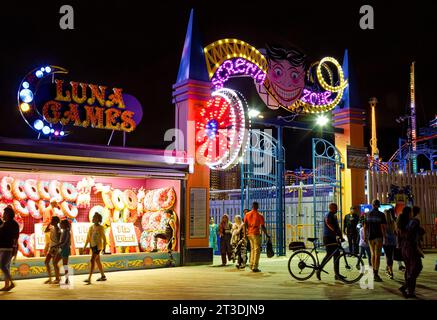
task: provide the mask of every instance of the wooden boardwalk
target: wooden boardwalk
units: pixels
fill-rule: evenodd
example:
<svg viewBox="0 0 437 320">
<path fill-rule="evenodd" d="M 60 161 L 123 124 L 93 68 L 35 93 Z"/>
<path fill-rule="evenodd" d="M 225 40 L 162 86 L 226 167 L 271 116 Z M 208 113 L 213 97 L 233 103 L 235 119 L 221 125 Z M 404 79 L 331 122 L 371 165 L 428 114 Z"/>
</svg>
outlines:
<svg viewBox="0 0 437 320">
<path fill-rule="evenodd" d="M 45 299 L 68 300 L 85 300 L 92 299 L 115 300 L 133 299 L 137 300 L 158 299 L 172 300 L 177 299 L 189 300 L 262 299 L 275 299 L 296 300 L 300 299 L 373 300 L 391 300 L 404 299 L 398 291 L 403 274 L 396 269 L 395 280 L 390 280 L 383 275 L 384 282 L 374 284 L 374 289 L 362 289 L 359 284 L 347 285 L 334 280 L 332 275 L 322 275 L 322 281 L 318 281 L 315 276 L 306 282 L 299 282 L 291 278 L 287 269 L 287 258 L 283 257 L 268 259 L 263 257 L 260 266 L 262 273 L 253 273 L 249 271 L 240 271 L 232 266 L 220 267 L 218 257 L 215 257 L 215 265 L 205 266 L 193 266 L 148 270 L 111 272 L 107 273 L 108 281 L 99 283 L 95 282 L 91 285 L 84 285 L 85 275 L 78 275 L 73 277 L 73 289 L 64 289 L 54 285 L 43 285 L 44 279 L 19 280 L 15 289 L 8 293 L 0 292 L 0 300 L 13 299 Z M 437 253 L 426 254 L 424 261 L 424 269 L 419 277 L 417 293 L 419 299 L 431 300 L 437 300 L 437 271 L 434 271 L 434 264 L 437 258 Z M 381 265 L 385 269 L 385 262 L 383 258 Z M 332 262 L 327 270 L 332 271 Z M 93 279 L 98 279 L 96 273 Z"/>
</svg>

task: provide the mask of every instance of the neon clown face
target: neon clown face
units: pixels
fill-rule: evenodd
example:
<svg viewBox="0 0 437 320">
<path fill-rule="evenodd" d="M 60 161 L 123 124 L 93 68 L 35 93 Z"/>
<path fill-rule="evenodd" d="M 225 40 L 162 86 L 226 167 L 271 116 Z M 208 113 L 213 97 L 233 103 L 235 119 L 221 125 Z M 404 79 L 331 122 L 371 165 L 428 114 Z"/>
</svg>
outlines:
<svg viewBox="0 0 437 320">
<path fill-rule="evenodd" d="M 267 75 L 267 78 L 270 85 L 270 93 L 277 99 L 280 104 L 287 107 L 293 104 L 301 95 L 304 88 L 304 81 L 305 71 L 303 66 L 293 66 L 286 60 L 271 60 L 269 63 L 269 67 Z"/>
</svg>

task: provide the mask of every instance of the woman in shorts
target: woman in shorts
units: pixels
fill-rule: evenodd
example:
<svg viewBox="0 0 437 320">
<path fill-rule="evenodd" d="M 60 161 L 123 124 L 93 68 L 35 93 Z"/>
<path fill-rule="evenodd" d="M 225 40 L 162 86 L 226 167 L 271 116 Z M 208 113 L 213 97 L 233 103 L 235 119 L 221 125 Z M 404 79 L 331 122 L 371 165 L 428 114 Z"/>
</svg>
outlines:
<svg viewBox="0 0 437 320">
<path fill-rule="evenodd" d="M 91 260 L 91 266 L 89 275 L 88 279 L 84 280 L 87 284 L 91 284 L 91 278 L 94 268 L 96 264 L 102 276 L 96 280 L 99 281 L 106 281 L 107 279 L 104 273 L 102 264 L 100 260 L 100 253 L 106 246 L 106 239 L 104 229 L 105 228 L 101 225 L 102 221 L 102 215 L 98 213 L 95 213 L 92 220 L 93 224 L 89 229 L 86 241 L 84 247 L 85 249 L 89 243 L 90 244 L 91 252 L 92 253 Z"/>
<path fill-rule="evenodd" d="M 60 238 L 60 242 L 55 246 L 60 249 L 60 253 L 56 257 L 53 264 L 57 265 L 62 258 L 64 271 L 65 280 L 64 284 L 67 285 L 69 284 L 68 271 L 68 263 L 69 257 L 71 253 L 70 249 L 71 243 L 70 224 L 68 220 L 62 220 L 60 223 L 60 227 L 62 231 Z"/>
<path fill-rule="evenodd" d="M 50 225 L 46 227 L 45 233 L 49 232 L 49 247 L 48 252 L 45 259 L 45 263 L 49 279 L 45 281 L 45 284 L 59 284 L 60 280 L 59 268 L 57 263 L 55 263 L 55 258 L 57 257 L 59 249 L 60 248 L 55 246 L 59 243 L 61 231 L 58 225 L 60 223 L 60 219 L 58 216 L 54 216 L 51 218 Z M 52 260 L 55 273 L 55 280 L 52 282 L 50 263 Z"/>
</svg>

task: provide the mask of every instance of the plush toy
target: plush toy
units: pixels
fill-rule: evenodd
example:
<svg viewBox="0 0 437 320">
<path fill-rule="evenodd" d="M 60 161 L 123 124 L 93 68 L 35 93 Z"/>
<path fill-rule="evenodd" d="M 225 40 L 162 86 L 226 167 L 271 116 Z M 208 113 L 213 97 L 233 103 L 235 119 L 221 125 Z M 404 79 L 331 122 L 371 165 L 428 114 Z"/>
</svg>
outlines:
<svg viewBox="0 0 437 320">
<path fill-rule="evenodd" d="M 137 197 L 138 201 L 137 208 L 137 213 L 140 218 L 143 215 L 144 211 L 144 206 L 143 202 L 146 195 L 145 189 L 142 187 L 138 190 Z"/>
<path fill-rule="evenodd" d="M 89 208 L 90 206 L 90 200 L 91 202 L 90 196 L 92 188 L 95 184 L 94 179 L 93 177 L 85 177 L 80 181 L 78 182 L 76 187 L 78 194 L 76 202 L 78 208 Z"/>
</svg>

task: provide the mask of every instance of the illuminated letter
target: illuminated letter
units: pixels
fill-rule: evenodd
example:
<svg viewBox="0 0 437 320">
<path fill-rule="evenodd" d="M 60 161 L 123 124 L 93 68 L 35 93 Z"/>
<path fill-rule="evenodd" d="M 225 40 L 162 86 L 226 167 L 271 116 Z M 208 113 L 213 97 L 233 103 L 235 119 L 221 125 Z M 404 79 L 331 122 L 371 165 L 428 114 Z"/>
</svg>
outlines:
<svg viewBox="0 0 437 320">
<path fill-rule="evenodd" d="M 242 73 L 241 74 L 245 72 L 245 67 L 246 61 L 244 59 L 240 58 L 238 58 L 237 60 L 236 58 L 235 65 L 235 69 L 238 73 Z"/>
<path fill-rule="evenodd" d="M 106 118 L 106 129 L 116 130 L 120 130 L 120 125 L 117 120 L 121 113 L 118 109 L 112 108 L 105 110 Z M 116 122 L 115 126 L 114 123 L 114 122 Z"/>
<path fill-rule="evenodd" d="M 79 104 L 81 104 L 85 102 L 86 98 L 86 92 L 87 84 L 83 83 L 79 83 L 72 81 L 71 80 L 70 84 L 72 88 L 72 93 L 71 91 L 72 99 L 73 101 Z M 78 85 L 80 85 L 82 93 L 81 98 L 78 97 Z"/>
<path fill-rule="evenodd" d="M 86 111 L 86 119 L 82 124 L 83 127 L 88 127 L 90 124 L 92 128 L 100 128 L 100 129 L 104 128 L 103 123 L 103 112 L 104 108 L 98 107 L 85 106 L 84 108 Z"/>
<path fill-rule="evenodd" d="M 91 88 L 91 94 L 92 92 L 91 98 L 88 99 L 87 102 L 90 105 L 94 104 L 96 97 L 99 103 L 103 108 L 105 105 L 106 87 L 104 86 L 99 86 L 91 84 L 89 84 L 90 90 Z"/>
<path fill-rule="evenodd" d="M 56 87 L 56 96 L 55 100 L 60 101 L 66 102 L 70 102 L 71 100 L 70 92 L 67 89 L 65 97 L 62 92 L 63 86 L 63 80 L 61 80 L 55 79 Z"/>
<path fill-rule="evenodd" d="M 132 118 L 134 116 L 134 112 L 130 111 L 124 111 L 121 116 L 122 123 L 121 124 L 121 130 L 126 131 L 124 132 L 129 132 L 133 131 L 136 127 L 136 123 L 135 122 Z"/>
<path fill-rule="evenodd" d="M 60 115 L 61 104 L 57 102 L 53 101 L 49 101 L 43 105 L 43 115 L 46 121 L 51 122 L 49 123 L 55 124 L 59 122 L 61 114 Z M 49 109 L 52 112 L 53 116 L 51 117 L 49 113 Z"/>
<path fill-rule="evenodd" d="M 109 100 L 105 102 L 107 107 L 111 107 L 115 105 L 118 105 L 118 108 L 120 108 L 124 109 L 125 107 L 125 106 L 122 93 L 122 89 L 118 88 L 113 88 L 113 92 L 115 92 L 109 96 Z"/>
<path fill-rule="evenodd" d="M 76 104 L 70 103 L 69 106 L 70 110 L 64 112 L 64 118 L 60 121 L 62 125 L 66 125 L 71 121 L 72 123 L 73 121 L 75 126 L 81 126 L 82 123 L 79 116 L 78 105 Z"/>
</svg>

